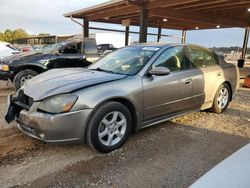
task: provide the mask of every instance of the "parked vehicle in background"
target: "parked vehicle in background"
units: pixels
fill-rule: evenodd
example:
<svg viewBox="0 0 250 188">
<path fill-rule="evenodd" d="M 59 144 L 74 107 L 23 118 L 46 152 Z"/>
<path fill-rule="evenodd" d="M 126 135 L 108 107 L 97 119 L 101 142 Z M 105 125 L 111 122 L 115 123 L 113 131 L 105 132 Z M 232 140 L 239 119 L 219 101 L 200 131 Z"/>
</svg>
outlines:
<svg viewBox="0 0 250 188">
<path fill-rule="evenodd" d="M 95 38 L 97 43 L 97 45 L 102 44 L 111 44 L 116 48 L 120 48 L 125 46 L 125 34 L 123 34 L 112 32 L 107 32 L 103 33 L 94 33 L 90 34 L 91 39 L 92 38 Z M 130 45 L 130 38 L 129 36 L 128 45 Z"/>
<path fill-rule="evenodd" d="M 42 74 L 30 80 L 18 91 L 16 95 L 9 98 L 10 103 L 5 119 L 10 122 L 16 119 L 19 128 L 26 134 L 32 137 L 48 142 L 84 141 L 99 152 L 109 152 L 118 148 L 126 141 L 131 132 L 155 124 L 195 111 L 207 109 L 217 113 L 224 112 L 238 87 L 238 72 L 235 65 L 227 63 L 220 57 L 208 49 L 193 45 L 175 44 L 157 44 L 144 44 L 125 47 L 117 50 L 100 59 L 86 69 L 78 68 L 70 69 L 52 70 Z"/>
<path fill-rule="evenodd" d="M 99 44 L 97 47 L 98 51 L 101 53 L 102 53 L 106 51 L 113 51 L 117 49 L 118 48 L 116 48 L 111 44 Z"/>
<path fill-rule="evenodd" d="M 116 48 L 111 44 L 99 44 L 97 47 L 98 51 L 100 55 L 100 56 L 104 56 L 108 54 L 117 49 L 118 48 Z"/>
<path fill-rule="evenodd" d="M 249 188 L 250 182 L 249 176 L 250 172 L 250 144 L 248 144 L 221 162 L 196 181 L 196 182 L 191 185 L 190 188 L 210 188 L 214 187 L 227 188 Z"/>
<path fill-rule="evenodd" d="M 13 47 L 10 43 L 4 42 L 0 42 L 0 61 L 5 58 L 13 55 L 16 54 L 20 53 L 20 51 Z"/>
<path fill-rule="evenodd" d="M 54 68 L 77 67 L 86 67 L 99 58 L 99 56 L 95 39 L 86 38 L 82 41 L 70 41 L 59 43 L 53 44 L 46 46 L 40 51 L 35 51 L 24 53 L 7 58 L 3 59 L 0 65 L 0 80 L 5 80 L 10 79 L 13 83 L 16 89 L 18 89 L 23 86 L 26 81 L 39 74 L 46 71 Z"/>
</svg>

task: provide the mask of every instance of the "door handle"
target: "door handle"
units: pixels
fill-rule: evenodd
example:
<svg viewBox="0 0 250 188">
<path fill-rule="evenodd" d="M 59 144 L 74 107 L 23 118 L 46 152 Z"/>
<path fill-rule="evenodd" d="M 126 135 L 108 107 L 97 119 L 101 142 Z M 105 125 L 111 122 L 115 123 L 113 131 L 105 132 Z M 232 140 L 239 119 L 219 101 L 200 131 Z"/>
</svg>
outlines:
<svg viewBox="0 0 250 188">
<path fill-rule="evenodd" d="M 191 78 L 186 80 L 183 82 L 186 84 L 191 84 L 192 83 L 192 79 Z"/>
</svg>

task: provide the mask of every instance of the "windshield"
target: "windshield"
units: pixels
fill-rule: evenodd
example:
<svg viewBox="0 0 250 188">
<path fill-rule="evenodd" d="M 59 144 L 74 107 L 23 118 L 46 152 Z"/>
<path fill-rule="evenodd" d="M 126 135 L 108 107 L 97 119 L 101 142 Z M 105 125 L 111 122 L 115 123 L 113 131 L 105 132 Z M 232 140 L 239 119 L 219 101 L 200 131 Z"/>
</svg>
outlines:
<svg viewBox="0 0 250 188">
<path fill-rule="evenodd" d="M 134 47 L 129 47 L 120 49 L 114 52 L 109 54 L 88 67 L 88 69 L 95 70 L 110 72 L 119 74 L 132 75 L 136 74 L 149 60 L 159 48 L 155 47 L 149 47 L 138 46 Z"/>
<path fill-rule="evenodd" d="M 56 44 L 51 44 L 43 47 L 42 50 L 44 52 L 50 53 L 51 52 L 55 52 L 59 50 L 59 48 L 64 44 L 60 43 L 54 43 Z"/>
</svg>

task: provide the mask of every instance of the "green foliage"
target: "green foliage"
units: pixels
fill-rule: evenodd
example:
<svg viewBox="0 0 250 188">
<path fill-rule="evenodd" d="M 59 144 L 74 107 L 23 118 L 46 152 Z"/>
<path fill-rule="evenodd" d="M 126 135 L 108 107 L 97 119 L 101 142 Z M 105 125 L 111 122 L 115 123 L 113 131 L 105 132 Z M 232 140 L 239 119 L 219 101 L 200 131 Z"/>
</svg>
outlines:
<svg viewBox="0 0 250 188">
<path fill-rule="evenodd" d="M 13 30 L 7 29 L 3 32 L 4 33 L 0 32 L 0 41 L 12 42 L 18 39 L 25 38 L 29 36 L 25 30 L 21 29 L 17 29 L 12 31 Z"/>
<path fill-rule="evenodd" d="M 50 34 L 48 33 L 39 33 L 38 36 L 50 36 Z"/>
<path fill-rule="evenodd" d="M 0 32 L 0 41 L 5 41 L 4 38 L 4 33 Z"/>
</svg>

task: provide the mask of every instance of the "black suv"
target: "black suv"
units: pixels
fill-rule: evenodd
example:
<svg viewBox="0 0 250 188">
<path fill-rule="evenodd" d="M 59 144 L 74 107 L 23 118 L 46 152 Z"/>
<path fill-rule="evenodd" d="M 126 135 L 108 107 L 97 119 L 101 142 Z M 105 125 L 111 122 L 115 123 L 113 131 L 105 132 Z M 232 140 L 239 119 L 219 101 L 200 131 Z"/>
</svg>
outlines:
<svg viewBox="0 0 250 188">
<path fill-rule="evenodd" d="M 3 59 L 0 63 L 0 80 L 8 80 L 8 79 L 12 81 L 16 89 L 22 87 L 25 82 L 35 76 L 41 73 L 54 68 L 79 67 L 86 67 L 99 58 L 99 56 L 95 39 L 89 38 L 84 38 L 83 42 L 79 40 L 74 41 L 70 41 L 53 44 L 46 46 L 40 51 L 24 53 L 12 56 L 8 58 Z"/>
</svg>

